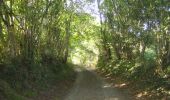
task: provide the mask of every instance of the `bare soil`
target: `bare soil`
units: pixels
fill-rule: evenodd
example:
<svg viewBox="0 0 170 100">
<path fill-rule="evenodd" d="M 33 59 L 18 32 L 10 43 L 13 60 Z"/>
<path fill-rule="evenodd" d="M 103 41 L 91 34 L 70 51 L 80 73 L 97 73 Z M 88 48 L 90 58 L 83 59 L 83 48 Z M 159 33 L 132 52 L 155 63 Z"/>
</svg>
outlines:
<svg viewBox="0 0 170 100">
<path fill-rule="evenodd" d="M 87 70 L 82 68 L 78 68 L 77 71 L 78 75 L 75 83 L 72 89 L 69 94 L 68 94 L 64 100 L 134 100 L 128 95 L 128 91 L 123 91 L 117 88 L 112 86 L 112 84 L 107 82 L 97 74 L 96 74 L 94 70 L 90 70 L 90 69 Z"/>
</svg>

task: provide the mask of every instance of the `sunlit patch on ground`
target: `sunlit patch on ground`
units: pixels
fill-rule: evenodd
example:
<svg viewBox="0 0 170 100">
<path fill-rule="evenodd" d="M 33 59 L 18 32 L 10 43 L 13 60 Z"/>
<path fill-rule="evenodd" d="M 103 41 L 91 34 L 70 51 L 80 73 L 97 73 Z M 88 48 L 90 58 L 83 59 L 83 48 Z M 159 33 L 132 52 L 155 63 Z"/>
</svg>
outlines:
<svg viewBox="0 0 170 100">
<path fill-rule="evenodd" d="M 122 88 L 123 87 L 127 85 L 126 83 L 121 83 L 123 84 L 115 84 L 114 87 Z"/>
<path fill-rule="evenodd" d="M 141 98 L 142 96 L 146 96 L 148 94 L 145 90 L 144 92 L 142 92 L 136 95 L 137 98 Z"/>
<path fill-rule="evenodd" d="M 104 84 L 103 88 L 108 88 L 113 86 L 110 84 Z"/>
<path fill-rule="evenodd" d="M 118 98 L 109 98 L 111 99 L 107 99 L 110 100 L 121 100 Z"/>
<path fill-rule="evenodd" d="M 120 77 L 116 76 L 111 76 L 113 75 L 108 74 L 104 71 L 102 72 L 98 71 L 98 72 L 102 77 L 103 75 L 103 78 L 110 82 L 112 82 L 112 86 L 115 88 L 121 89 L 122 91 L 122 89 L 126 91 L 126 90 L 131 94 L 133 99 L 130 100 L 170 100 L 170 91 L 165 90 L 165 89 L 166 88 L 162 87 L 157 88 L 157 90 L 153 89 L 153 90 L 148 89 L 150 88 L 143 89 L 145 88 L 143 86 L 140 87 L 143 87 L 143 88 L 137 87 L 139 83 L 134 82 L 132 83 L 128 81 L 124 80 Z M 109 88 L 110 86 L 111 85 L 107 84 L 102 87 L 104 88 Z"/>
</svg>

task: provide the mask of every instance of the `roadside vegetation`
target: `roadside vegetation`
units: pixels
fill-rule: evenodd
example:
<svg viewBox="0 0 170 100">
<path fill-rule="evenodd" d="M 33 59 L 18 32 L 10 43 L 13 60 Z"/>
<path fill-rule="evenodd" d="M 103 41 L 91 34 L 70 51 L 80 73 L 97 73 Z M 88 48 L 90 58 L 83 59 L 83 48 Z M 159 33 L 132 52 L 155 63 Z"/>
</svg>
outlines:
<svg viewBox="0 0 170 100">
<path fill-rule="evenodd" d="M 74 71 L 74 65 L 71 63 L 80 64 L 84 66 L 95 66 L 99 71 L 119 80 L 123 80 L 131 88 L 135 95 L 139 95 L 139 97 L 145 96 L 149 100 L 153 98 L 160 99 L 165 99 L 169 98 L 170 92 L 170 6 L 169 8 L 170 2 L 167 0 L 0 0 L 0 99 L 5 100 L 24 100 L 29 98 L 33 98 L 39 95 L 40 91 L 44 91 L 49 89 L 53 86 L 56 86 L 66 80 L 66 86 L 70 81 L 72 85 L 76 77 L 76 73 Z"/>
<path fill-rule="evenodd" d="M 170 92 L 170 26 L 169 28 L 170 14 L 169 1 L 165 0 L 151 0 L 147 1 L 135 0 L 126 0 L 128 1 L 120 0 L 106 0 L 102 2 L 98 0 L 98 4 L 100 9 L 101 23 L 101 29 L 102 45 L 100 51 L 99 61 L 97 66 L 99 70 L 104 71 L 105 73 L 115 77 L 120 77 L 121 79 L 125 79 L 129 83 L 131 88 L 134 87 L 133 91 L 138 90 L 142 90 L 136 92 L 142 95 L 140 97 L 144 96 L 148 96 L 148 100 L 152 98 L 161 100 L 161 99 L 165 100 L 169 98 Z"/>
</svg>

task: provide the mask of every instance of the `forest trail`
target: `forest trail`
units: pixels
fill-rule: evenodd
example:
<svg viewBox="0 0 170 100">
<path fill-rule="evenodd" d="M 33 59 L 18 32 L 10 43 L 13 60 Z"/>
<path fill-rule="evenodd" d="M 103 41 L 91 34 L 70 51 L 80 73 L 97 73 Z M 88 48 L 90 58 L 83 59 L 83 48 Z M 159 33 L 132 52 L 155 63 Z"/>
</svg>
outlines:
<svg viewBox="0 0 170 100">
<path fill-rule="evenodd" d="M 78 73 L 78 75 L 75 83 L 72 89 L 68 95 L 65 99 L 66 100 L 130 100 L 130 96 L 128 96 L 128 94 L 123 91 L 121 91 L 116 88 L 112 87 L 112 85 L 108 83 L 98 75 L 92 70 L 80 68 L 77 68 L 76 70 Z"/>
</svg>

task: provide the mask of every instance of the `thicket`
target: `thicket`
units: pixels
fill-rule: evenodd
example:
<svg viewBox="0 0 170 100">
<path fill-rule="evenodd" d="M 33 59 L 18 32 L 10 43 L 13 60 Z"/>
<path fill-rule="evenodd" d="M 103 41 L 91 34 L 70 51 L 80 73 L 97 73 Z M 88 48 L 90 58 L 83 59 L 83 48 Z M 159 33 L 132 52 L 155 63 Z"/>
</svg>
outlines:
<svg viewBox="0 0 170 100">
<path fill-rule="evenodd" d="M 60 1 L 54 0 L 0 0 L 0 99 L 17 100 L 21 100 L 29 96 L 35 95 L 38 89 L 41 89 L 49 86 L 53 83 L 60 80 L 64 79 L 70 75 L 74 73 L 71 65 L 67 63 L 68 53 L 68 49 L 70 37 L 70 25 L 72 18 L 72 10 L 69 10 L 70 5 L 66 5 L 65 0 L 58 0 Z"/>
<path fill-rule="evenodd" d="M 42 85 L 47 85 L 51 83 L 56 79 L 59 80 L 71 74 L 72 74 L 72 67 L 66 63 L 77 55 L 77 59 L 83 59 L 82 63 L 86 63 L 92 61 L 96 62 L 96 57 L 98 54 L 97 46 L 99 49 L 99 56 L 97 68 L 115 76 L 120 76 L 131 81 L 133 81 L 148 85 L 149 84 L 151 88 L 157 89 L 162 91 L 166 90 L 166 95 L 170 87 L 170 30 L 170 2 L 167 0 L 97 0 L 98 8 L 99 8 L 100 26 L 96 23 L 92 15 L 86 13 L 85 4 L 89 5 L 96 2 L 92 0 L 35 0 L 0 0 L 0 94 L 2 94 L 9 98 L 24 99 L 24 97 L 16 93 L 26 90 L 32 90 L 36 87 L 45 87 Z M 24 95 L 33 95 L 32 92 Z"/>
<path fill-rule="evenodd" d="M 120 76 L 131 81 L 135 82 L 140 81 L 136 84 L 141 83 L 138 85 L 145 89 L 145 84 L 151 87 L 146 86 L 146 88 L 156 89 L 163 88 L 162 93 L 165 90 L 170 91 L 170 78 L 169 80 L 170 72 L 170 22 L 170 7 L 169 9 L 170 2 L 166 0 L 107 0 L 103 1 L 98 0 L 98 5 L 100 9 L 101 29 L 101 38 L 102 38 L 101 42 L 102 46 L 100 46 L 100 52 L 98 64 L 97 68 L 113 75 Z M 165 93 L 168 95 L 168 92 Z"/>
</svg>

